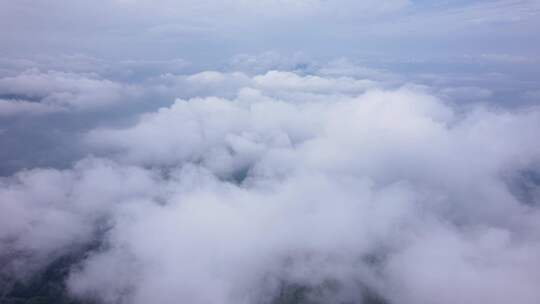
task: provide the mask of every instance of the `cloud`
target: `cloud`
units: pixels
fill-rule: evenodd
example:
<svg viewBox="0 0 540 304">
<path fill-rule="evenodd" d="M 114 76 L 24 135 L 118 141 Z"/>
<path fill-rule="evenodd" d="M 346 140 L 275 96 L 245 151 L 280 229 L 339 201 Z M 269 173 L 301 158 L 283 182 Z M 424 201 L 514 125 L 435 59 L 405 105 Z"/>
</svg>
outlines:
<svg viewBox="0 0 540 304">
<path fill-rule="evenodd" d="M 230 65 L 232 69 L 254 73 L 264 73 L 272 70 L 285 71 L 301 71 L 313 69 L 314 62 L 304 54 L 298 52 L 288 55 L 281 54 L 275 51 L 268 51 L 257 54 L 236 54 L 230 61 Z"/>
<path fill-rule="evenodd" d="M 390 71 L 367 67 L 356 63 L 347 58 L 342 57 L 331 61 L 325 64 L 317 70 L 317 73 L 326 76 L 347 76 L 357 78 L 363 78 L 389 81 L 390 80 L 395 80 L 398 76 Z"/>
<path fill-rule="evenodd" d="M 96 77 L 96 75 L 79 74 L 51 71 L 43 73 L 38 70 L 31 69 L 17 75 L 0 78 L 0 95 L 11 100 L 4 100 L 2 115 L 30 112 L 53 112 L 61 109 L 70 110 L 86 110 L 97 109 L 117 104 L 136 97 L 137 91 L 135 87 L 128 88 L 114 82 Z M 34 105 L 27 101 L 18 100 L 32 100 Z"/>
<path fill-rule="evenodd" d="M 537 184 L 528 180 L 528 201 L 515 194 L 514 185 L 523 172 L 539 172 L 540 148 L 534 131 L 540 127 L 540 109 L 499 110 L 474 105 L 464 111 L 410 85 L 397 89 L 349 90 L 349 80 L 344 80 L 284 73 L 292 85 L 257 89 L 259 76 L 239 78 L 255 86 L 240 88 L 234 99 L 213 96 L 178 100 L 172 105 L 144 115 L 130 127 L 99 127 L 86 134 L 87 152 L 95 154 L 66 169 L 31 169 L 3 179 L 0 187 L 3 211 L 1 256 L 9 261 L 3 272 L 25 269 L 29 272 L 99 236 L 101 246 L 85 254 L 80 262 L 71 267 L 67 285 L 73 296 L 105 303 L 166 303 L 179 300 L 192 303 L 234 303 L 271 302 L 296 286 L 302 287 L 297 295 L 305 300 L 358 302 L 375 296 L 391 303 L 477 301 L 535 303 L 540 296 L 537 291 L 540 242 Z M 316 93 L 325 97 L 299 102 L 296 98 L 272 97 L 264 92 L 278 90 L 311 92 L 311 80 L 322 83 Z M 231 75 L 207 72 L 185 77 L 184 81 L 215 84 L 224 82 Z"/>
<path fill-rule="evenodd" d="M 374 82 L 370 80 L 359 80 L 347 77 L 333 78 L 326 78 L 308 75 L 308 76 L 301 77 L 294 73 L 290 72 L 269 71 L 268 73 L 254 77 L 254 81 L 257 86 L 270 91 L 294 91 L 315 92 L 336 93 L 343 92 L 345 93 L 360 92 L 364 91 L 375 86 Z"/>
<path fill-rule="evenodd" d="M 67 64 L 79 68 L 69 72 L 13 71 L 0 78 L 2 138 L 9 140 L 9 153 L 1 157 L 7 162 L 20 161 L 15 173 L 0 177 L 0 288 L 38 277 L 62 260 L 61 284 L 73 298 L 100 303 L 266 303 L 287 302 L 292 296 L 299 301 L 327 303 L 368 303 L 375 299 L 392 303 L 438 302 L 536 303 L 540 298 L 537 288 L 539 260 L 540 148 L 536 132 L 540 127 L 540 109 L 536 106 L 506 108 L 473 102 L 492 98 L 496 94 L 483 87 L 465 85 L 438 74 L 423 83 L 409 76 L 368 67 L 344 58 L 324 63 L 263 55 L 262 65 L 240 71 L 212 69 L 192 73 L 171 71 L 184 69 L 184 61 L 122 61 L 115 68 L 97 64 L 94 72 L 85 71 L 89 62 L 107 62 L 77 57 Z M 53 162 L 43 162 L 43 141 L 61 138 L 46 154 Z M 140 79 L 125 80 L 117 67 L 132 67 Z M 19 68 L 34 63 L 18 62 Z M 309 62 L 298 69 L 298 62 Z"/>
<path fill-rule="evenodd" d="M 54 106 L 50 106 L 35 102 L 31 102 L 22 100 L 12 100 L 0 99 L 0 116 L 9 117 L 9 116 L 28 115 L 26 114 L 35 115 L 46 114 L 60 111 L 64 110 L 60 107 Z"/>
</svg>

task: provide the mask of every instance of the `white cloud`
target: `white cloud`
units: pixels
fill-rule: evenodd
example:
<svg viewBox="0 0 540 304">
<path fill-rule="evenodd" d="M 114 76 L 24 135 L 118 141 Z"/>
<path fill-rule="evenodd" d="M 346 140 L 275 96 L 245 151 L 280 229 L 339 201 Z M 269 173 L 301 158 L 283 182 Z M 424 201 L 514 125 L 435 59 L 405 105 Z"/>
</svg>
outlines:
<svg viewBox="0 0 540 304">
<path fill-rule="evenodd" d="M 62 110 L 85 110 L 109 107 L 135 98 L 138 93 L 136 87 L 130 87 L 104 79 L 100 79 L 97 75 L 68 73 L 52 71 L 44 73 L 32 68 L 15 76 L 7 76 L 0 79 L 0 95 L 10 97 L 11 100 L 5 101 L 2 107 L 2 115 L 30 112 L 52 112 Z M 34 101 L 33 102 L 19 101 L 25 99 Z"/>
<path fill-rule="evenodd" d="M 376 83 L 370 80 L 359 80 L 347 77 L 332 78 L 315 76 L 310 75 L 302 77 L 294 73 L 290 72 L 270 71 L 264 75 L 258 75 L 253 78 L 255 85 L 269 91 L 296 91 L 311 92 L 338 93 L 345 93 L 362 92 L 375 87 Z"/>
<path fill-rule="evenodd" d="M 507 181 L 525 171 L 539 172 L 540 150 L 536 132 L 540 127 L 540 111 L 536 106 L 523 110 L 499 110 L 473 105 L 466 109 L 456 108 L 418 86 L 410 85 L 395 89 L 382 89 L 377 82 L 349 77 L 303 75 L 275 70 L 262 75 L 209 71 L 188 75 L 165 74 L 150 81 L 152 89 L 202 96 L 176 100 L 174 104 L 146 113 L 130 125 L 98 127 L 85 134 L 85 152 L 92 154 L 66 169 L 31 169 L 0 180 L 0 257 L 8 262 L 0 270 L 3 274 L 22 276 L 30 274 L 59 257 L 90 242 L 101 241 L 99 248 L 86 253 L 79 264 L 72 265 L 66 285 L 73 296 L 105 303 L 237 303 L 270 302 L 283 293 L 284 286 L 306 286 L 306 297 L 324 302 L 360 302 L 370 292 L 391 302 L 415 303 L 436 301 L 443 304 L 459 302 L 536 303 L 540 297 L 537 290 L 540 244 L 537 184 L 528 180 L 528 201 L 517 195 Z M 85 93 L 97 87 L 108 93 L 110 83 L 62 74 L 31 74 L 3 79 L 4 88 L 12 93 L 43 97 L 62 89 Z M 16 86 L 22 76 L 29 85 Z"/>
<path fill-rule="evenodd" d="M 537 108 L 526 112 L 495 112 L 480 107 L 461 114 L 436 98 L 408 87 L 393 91 L 370 91 L 359 96 L 337 97 L 300 103 L 271 98 L 253 89 L 243 89 L 235 100 L 211 97 L 176 101 L 174 105 L 146 115 L 134 126 L 126 129 L 102 129 L 91 132 L 88 139 L 92 145 L 122 163 L 161 169 L 168 172 L 168 195 L 164 206 L 128 207 L 129 216 L 118 223 L 109 236 L 112 248 L 86 260 L 82 271 L 73 273 L 70 282 L 72 290 L 80 295 L 99 294 L 103 299 L 142 303 L 152 300 L 163 303 L 179 298 L 193 303 L 220 302 L 249 302 L 277 293 L 281 282 L 316 288 L 312 296 L 359 300 L 358 281 L 391 301 L 453 303 L 456 293 L 462 302 L 477 301 L 500 303 L 518 299 L 523 303 L 533 303 L 540 297 L 535 288 L 538 279 L 533 270 L 540 263 L 532 252 L 538 253 L 540 236 L 536 233 L 538 213 L 513 196 L 503 179 L 506 174 L 537 166 L 540 160 L 540 146 L 533 131 L 540 127 L 540 113 Z M 333 78 L 316 78 L 327 83 L 329 93 L 343 89 Z M 222 75 L 212 73 L 195 76 L 204 80 L 220 80 Z M 374 254 L 379 255 L 381 265 L 361 261 Z M 333 292 L 321 287 L 334 280 L 339 288 Z M 311 86 L 296 86 L 294 80 L 288 90 L 310 90 Z M 126 278 L 112 284 L 117 273 Z M 102 285 L 93 278 L 105 274 Z M 447 285 L 447 277 L 460 283 Z M 504 287 L 505 293 L 489 292 Z"/>
</svg>

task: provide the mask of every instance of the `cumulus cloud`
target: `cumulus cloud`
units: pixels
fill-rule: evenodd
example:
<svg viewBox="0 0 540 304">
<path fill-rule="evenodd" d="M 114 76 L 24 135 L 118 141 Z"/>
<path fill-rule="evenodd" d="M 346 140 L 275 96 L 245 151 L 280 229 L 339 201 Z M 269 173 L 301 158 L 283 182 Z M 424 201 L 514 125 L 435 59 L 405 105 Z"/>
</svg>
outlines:
<svg viewBox="0 0 540 304">
<path fill-rule="evenodd" d="M 210 88 L 206 96 L 178 99 L 171 105 L 144 114 L 134 123 L 123 126 L 101 126 L 88 131 L 84 137 L 85 150 L 90 154 L 68 169 L 33 168 L 2 179 L 0 185 L 0 255 L 3 278 L 26 277 L 70 252 L 85 251 L 69 268 L 65 283 L 71 296 L 100 303 L 168 303 L 176 301 L 195 303 L 268 303 L 298 301 L 333 303 L 384 301 L 388 303 L 440 302 L 537 303 L 540 297 L 536 287 L 540 281 L 539 191 L 540 149 L 535 130 L 540 129 L 540 108 L 502 110 L 480 105 L 461 109 L 416 86 L 387 89 L 372 81 L 273 71 L 252 77 L 242 73 L 204 72 L 186 76 L 163 75 L 163 86 L 195 87 L 191 94 L 203 95 L 203 87 Z M 93 241 L 99 245 L 84 250 Z"/>
<path fill-rule="evenodd" d="M 15 114 L 28 112 L 32 113 L 51 112 L 62 110 L 89 110 L 107 107 L 136 98 L 137 91 L 135 87 L 127 87 L 109 80 L 101 79 L 96 75 L 70 73 L 51 71 L 44 73 L 32 68 L 15 76 L 7 76 L 0 79 L 0 96 L 4 97 L 0 105 L 2 109 L 1 115 Z"/>
<path fill-rule="evenodd" d="M 131 185 L 135 188 L 145 189 L 147 183 L 152 185 L 153 175 L 138 168 L 120 167 L 106 160 L 86 159 L 75 165 L 73 169 L 63 171 L 52 169 L 35 169 L 19 172 L 14 176 L 2 179 L 0 192 L 2 210 L 1 217 L 2 227 L 0 237 L 3 246 L 0 252 L 0 258 L 3 262 L 1 269 L 3 275 L 9 274 L 21 278 L 29 276 L 58 257 L 87 243 L 106 223 L 106 216 L 117 201 L 140 196 L 138 191 L 117 188 L 119 184 Z"/>
<path fill-rule="evenodd" d="M 294 73 L 290 72 L 285 72 L 271 71 L 266 74 L 254 77 L 254 81 L 256 85 L 266 90 L 285 91 L 323 92 L 328 93 L 345 92 L 343 93 L 361 92 L 376 85 L 372 80 L 358 80 L 353 78 L 343 77 L 331 79 L 322 77 L 309 75 L 304 77 L 301 77 Z"/>
</svg>

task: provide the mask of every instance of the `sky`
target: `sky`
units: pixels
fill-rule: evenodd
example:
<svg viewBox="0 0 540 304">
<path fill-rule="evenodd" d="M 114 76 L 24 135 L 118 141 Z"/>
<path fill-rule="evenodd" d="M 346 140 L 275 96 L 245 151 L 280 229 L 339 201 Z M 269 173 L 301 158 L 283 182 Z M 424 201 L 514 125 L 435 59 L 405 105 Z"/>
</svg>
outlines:
<svg viewBox="0 0 540 304">
<path fill-rule="evenodd" d="M 486 1 L 220 0 L 78 0 L 0 0 L 0 147 L 0 302 L 11 303 L 21 297 L 19 289 L 43 281 L 60 286 L 62 297 L 85 304 L 191 303 L 195 304 L 400 303 L 506 303 L 535 304 L 540 302 L 540 145 L 540 1 Z M 59 264 L 62 276 L 49 275 Z"/>
<path fill-rule="evenodd" d="M 168 59 L 178 56 L 197 61 L 220 60 L 238 53 L 257 53 L 272 50 L 291 52 L 299 51 L 324 57 L 376 55 L 394 60 L 469 56 L 502 55 L 518 57 L 535 57 L 540 46 L 534 37 L 538 32 L 538 13 L 540 6 L 538 1 L 417 1 L 397 0 L 383 1 L 362 1 L 340 0 L 333 1 L 301 0 L 296 1 L 276 0 L 250 1 L 245 0 L 207 1 L 142 0 L 56 1 L 39 0 L 35 1 L 2 1 L 2 27 L 10 30 L 2 31 L 3 51 L 9 54 L 30 54 L 46 52 L 90 53 L 90 55 L 125 59 L 131 57 L 138 59 Z"/>
</svg>

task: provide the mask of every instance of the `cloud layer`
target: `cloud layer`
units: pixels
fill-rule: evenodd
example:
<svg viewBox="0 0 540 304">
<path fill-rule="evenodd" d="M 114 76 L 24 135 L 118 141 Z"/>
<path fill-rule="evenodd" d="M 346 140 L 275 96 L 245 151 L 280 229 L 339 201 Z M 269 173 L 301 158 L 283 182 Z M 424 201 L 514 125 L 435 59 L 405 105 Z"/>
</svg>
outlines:
<svg viewBox="0 0 540 304">
<path fill-rule="evenodd" d="M 389 303 L 535 303 L 539 302 L 540 204 L 540 147 L 535 130 L 540 129 L 540 109 L 536 107 L 505 109 L 472 103 L 465 107 L 447 101 L 456 95 L 485 96 L 485 92 L 467 88 L 443 91 L 443 98 L 427 86 L 386 84 L 387 73 L 374 80 L 343 76 L 327 67 L 327 74 L 308 75 L 287 71 L 271 71 L 253 76 L 240 72 L 203 72 L 190 75 L 165 74 L 144 84 L 156 96 L 185 96 L 156 110 L 140 110 L 143 114 L 125 123 L 91 124 L 79 133 L 82 139 L 73 143 L 85 152 L 76 163 L 65 168 L 31 168 L 0 179 L 0 254 L 2 279 L 6 282 L 31 276 L 66 253 L 85 251 L 81 259 L 69 267 L 65 283 L 72 297 L 104 303 L 271 303 L 284 300 L 292 287 L 300 302 L 331 303 L 361 303 L 381 299 Z M 37 100 L 24 102 L 50 107 L 54 105 L 80 116 L 94 106 L 114 107 L 116 102 L 130 102 L 133 88 L 90 76 L 32 71 L 0 80 L 2 92 Z M 58 92 L 67 92 L 72 96 L 63 102 Z M 345 69 L 365 73 L 373 70 Z M 97 240 L 99 245 L 84 250 Z"/>
</svg>

